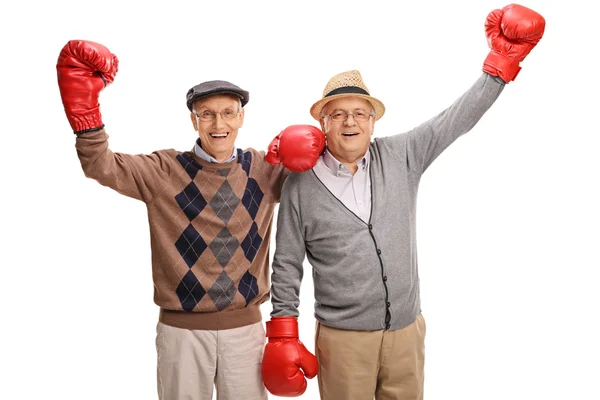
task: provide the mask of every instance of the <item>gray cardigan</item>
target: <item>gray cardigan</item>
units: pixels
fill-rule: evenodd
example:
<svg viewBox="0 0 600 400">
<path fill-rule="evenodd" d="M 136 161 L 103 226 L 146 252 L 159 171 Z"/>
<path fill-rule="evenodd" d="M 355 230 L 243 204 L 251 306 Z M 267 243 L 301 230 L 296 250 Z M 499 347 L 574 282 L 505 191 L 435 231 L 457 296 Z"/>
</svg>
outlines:
<svg viewBox="0 0 600 400">
<path fill-rule="evenodd" d="M 284 184 L 279 209 L 271 288 L 273 311 L 272 316 L 298 316 L 299 294 L 305 254 L 312 266 L 315 302 L 315 318 L 323 324 L 336 328 L 356 330 L 400 329 L 412 323 L 420 312 L 419 282 L 415 225 L 417 190 L 422 173 L 452 142 L 472 128 L 499 96 L 504 86 L 503 80 L 483 73 L 473 86 L 447 109 L 409 132 L 392 136 L 374 139 L 370 146 L 371 157 L 370 168 L 372 203 L 370 221 L 366 223 L 344 206 L 319 180 L 313 171 L 291 174 Z"/>
</svg>

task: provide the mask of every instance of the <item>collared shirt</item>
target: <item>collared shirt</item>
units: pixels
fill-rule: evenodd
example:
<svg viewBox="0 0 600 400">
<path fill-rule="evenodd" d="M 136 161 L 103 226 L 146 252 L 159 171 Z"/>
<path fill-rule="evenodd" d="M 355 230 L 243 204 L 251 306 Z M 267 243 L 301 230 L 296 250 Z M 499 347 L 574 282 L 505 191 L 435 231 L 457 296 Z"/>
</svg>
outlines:
<svg viewBox="0 0 600 400">
<path fill-rule="evenodd" d="M 200 143 L 200 139 L 198 139 L 195 144 L 194 149 L 195 154 L 202 159 L 209 162 L 214 163 L 220 163 L 217 160 L 201 148 Z M 228 159 L 223 161 L 223 163 L 231 162 L 231 161 L 235 160 L 236 156 L 236 149 L 234 145 L 232 156 Z"/>
<path fill-rule="evenodd" d="M 353 176 L 349 169 L 340 162 L 326 149 L 324 153 L 320 156 L 313 170 L 319 179 L 336 198 L 337 198 L 351 211 L 365 222 L 369 222 L 371 210 L 371 191 L 370 168 L 370 154 L 368 149 L 363 158 L 357 163 L 358 167 L 356 172 Z"/>
</svg>

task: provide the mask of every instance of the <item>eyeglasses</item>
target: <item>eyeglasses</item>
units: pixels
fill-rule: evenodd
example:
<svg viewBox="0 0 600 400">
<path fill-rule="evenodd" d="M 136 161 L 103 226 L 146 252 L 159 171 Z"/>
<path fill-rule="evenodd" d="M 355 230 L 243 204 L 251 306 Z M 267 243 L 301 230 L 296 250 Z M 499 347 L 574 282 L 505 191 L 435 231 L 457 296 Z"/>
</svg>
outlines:
<svg viewBox="0 0 600 400">
<path fill-rule="evenodd" d="M 328 117 L 334 122 L 342 122 L 347 120 L 348 116 L 352 115 L 355 121 L 359 122 L 363 122 L 368 121 L 370 117 L 374 116 L 374 113 L 368 113 L 367 111 L 358 109 L 353 112 L 355 113 L 348 113 L 343 110 L 337 110 L 330 114 L 326 114 L 322 116 L 323 118 Z"/>
<path fill-rule="evenodd" d="M 231 120 L 235 118 L 239 115 L 240 111 L 238 110 L 226 109 L 220 112 L 214 112 L 209 110 L 205 110 L 199 113 L 195 110 L 193 110 L 194 115 L 202 121 L 213 121 L 216 119 L 216 115 L 219 114 L 223 120 Z"/>
</svg>

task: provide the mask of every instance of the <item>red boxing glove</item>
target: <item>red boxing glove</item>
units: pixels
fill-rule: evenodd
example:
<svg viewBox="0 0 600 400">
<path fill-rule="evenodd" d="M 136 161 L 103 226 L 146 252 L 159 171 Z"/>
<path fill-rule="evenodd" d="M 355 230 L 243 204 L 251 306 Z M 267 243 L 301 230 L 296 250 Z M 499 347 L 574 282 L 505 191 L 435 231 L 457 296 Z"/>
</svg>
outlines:
<svg viewBox="0 0 600 400">
<path fill-rule="evenodd" d="M 543 35 L 545 27 L 545 20 L 540 14 L 526 7 L 516 4 L 511 4 L 500 10 L 494 10 L 487 17 L 485 25 L 485 31 L 488 43 L 491 51 L 484 62 L 483 70 L 493 76 L 498 76 L 507 83 L 515 79 L 521 68 L 519 65 L 540 40 Z"/>
<path fill-rule="evenodd" d="M 77 40 L 70 40 L 61 51 L 57 63 L 57 77 L 62 100 L 69 123 L 76 134 L 99 130 L 104 127 L 101 117 L 98 101 L 99 94 L 102 89 L 112 83 L 118 69 L 118 59 L 103 45 L 89 41 Z"/>
<path fill-rule="evenodd" d="M 309 125 L 292 125 L 283 130 L 280 134 L 275 137 L 269 146 L 268 151 L 265 158 L 270 164 L 275 165 L 281 163 L 288 169 L 295 172 L 303 172 L 309 170 L 315 166 L 318 159 L 325 147 L 325 136 L 319 128 Z"/>
<path fill-rule="evenodd" d="M 299 396 L 305 392 L 307 385 L 305 377 L 311 379 L 318 374 L 318 363 L 316 357 L 308 351 L 298 338 L 298 323 L 296 317 L 273 317 L 266 325 L 266 335 L 269 340 L 265 348 L 262 363 L 261 371 L 264 385 L 271 394 L 278 396 Z"/>
</svg>

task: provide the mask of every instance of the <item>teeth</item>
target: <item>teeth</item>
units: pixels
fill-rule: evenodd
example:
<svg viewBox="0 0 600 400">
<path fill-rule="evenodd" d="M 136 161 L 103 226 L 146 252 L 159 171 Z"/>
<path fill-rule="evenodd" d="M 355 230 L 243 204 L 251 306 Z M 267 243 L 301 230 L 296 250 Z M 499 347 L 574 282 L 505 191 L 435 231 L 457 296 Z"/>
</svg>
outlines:
<svg viewBox="0 0 600 400">
<path fill-rule="evenodd" d="M 229 134 L 226 133 L 213 133 L 209 135 L 214 138 L 225 137 Z"/>
</svg>

